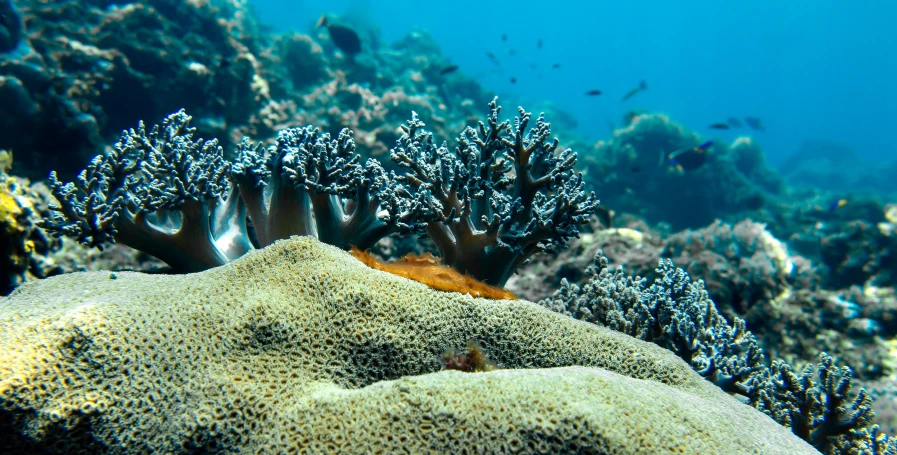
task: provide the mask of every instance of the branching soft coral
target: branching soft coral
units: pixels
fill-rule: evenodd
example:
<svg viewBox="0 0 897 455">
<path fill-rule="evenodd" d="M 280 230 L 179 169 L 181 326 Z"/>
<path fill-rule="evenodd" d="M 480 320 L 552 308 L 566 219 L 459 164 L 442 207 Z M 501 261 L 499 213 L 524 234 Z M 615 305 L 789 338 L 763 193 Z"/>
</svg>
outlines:
<svg viewBox="0 0 897 455">
<path fill-rule="evenodd" d="M 487 123 L 461 132 L 455 152 L 434 145 L 432 135 L 422 131 L 423 123 L 414 116 L 405 126 L 391 158 L 407 172 L 388 174 L 374 158 L 362 164 L 351 131 L 344 129 L 334 138 L 311 126 L 282 130 L 270 149 L 244 138 L 237 148 L 235 162 L 227 162 L 217 142 L 194 139 L 189 116 L 182 111 L 168 117 L 161 126 L 126 131 L 110 153 L 96 157 L 75 183 L 63 184 L 52 174 L 53 191 L 60 203 L 44 226 L 56 236 L 70 236 L 87 245 L 100 247 L 107 242 L 120 242 L 164 260 L 177 272 L 194 272 L 221 265 L 251 250 L 294 235 L 316 235 L 321 241 L 346 249 L 352 246 L 365 250 L 387 235 L 426 230 L 438 245 L 443 261 L 461 274 L 500 287 L 518 267 L 536 252 L 557 250 L 578 233 L 578 225 L 586 222 L 598 203 L 593 194 L 586 195 L 581 175 L 573 170 L 577 155 L 569 149 L 557 153 L 558 140 L 549 143 L 550 127 L 540 116 L 535 127 L 527 131 L 531 115 L 522 110 L 514 125 L 499 121 L 500 106 L 493 100 Z"/>
<path fill-rule="evenodd" d="M 52 235 L 71 237 L 86 245 L 100 247 L 109 242 L 119 242 L 157 257 L 179 271 L 188 272 L 198 271 L 223 264 L 245 253 L 251 246 L 245 233 L 245 222 L 241 222 L 243 207 L 236 194 L 228 194 L 227 175 L 230 167 L 216 141 L 193 140 L 194 129 L 189 127 L 190 117 L 181 111 L 168 117 L 161 126 L 156 126 L 148 132 L 142 122 L 138 128 L 123 132 L 121 139 L 108 154 L 97 156 L 73 183 L 62 184 L 53 172 L 50 177 L 53 194 L 61 205 L 51 208 L 53 216 L 42 224 Z"/>
<path fill-rule="evenodd" d="M 86 245 L 100 247 L 109 242 L 120 242 L 163 260 L 178 272 L 194 272 L 221 265 L 256 247 L 262 247 L 292 235 L 319 235 L 322 241 L 345 248 L 352 244 L 367 248 L 387 234 L 413 229 L 414 207 L 395 200 L 400 194 L 379 163 L 370 162 L 362 169 L 350 132 L 344 130 L 335 140 L 311 127 L 283 130 L 271 151 L 246 139 L 239 144 L 234 164 L 225 161 L 217 141 L 194 140 L 189 116 L 181 110 L 148 132 L 142 123 L 138 129 L 126 131 L 110 153 L 96 157 L 74 183 L 64 184 L 51 174 L 53 193 L 60 204 L 43 226 L 56 236 L 69 236 Z M 380 209 L 381 202 L 394 210 Z M 248 228 L 247 215 L 254 230 Z"/>
<path fill-rule="evenodd" d="M 585 193 L 581 174 L 573 171 L 577 155 L 568 149 L 556 154 L 558 140 L 550 141 L 550 126 L 540 115 L 534 128 L 526 131 L 532 116 L 521 108 L 512 129 L 509 121 L 499 122 L 500 107 L 495 99 L 491 102 L 487 123 L 480 122 L 478 129 L 468 127 L 457 139 L 457 146 L 452 153 L 447 146 L 434 144 L 432 134 L 423 131 L 424 124 L 415 116 L 402 127 L 404 133 L 391 153 L 392 160 L 407 171 L 397 177 L 403 191 L 424 195 L 420 200 L 427 208 L 421 211 L 428 234 L 436 244 L 445 263 L 464 274 L 469 274 L 489 284 L 502 286 L 518 267 L 537 252 L 556 250 L 578 234 L 578 225 L 586 222 L 598 203 L 594 195 Z"/>
</svg>

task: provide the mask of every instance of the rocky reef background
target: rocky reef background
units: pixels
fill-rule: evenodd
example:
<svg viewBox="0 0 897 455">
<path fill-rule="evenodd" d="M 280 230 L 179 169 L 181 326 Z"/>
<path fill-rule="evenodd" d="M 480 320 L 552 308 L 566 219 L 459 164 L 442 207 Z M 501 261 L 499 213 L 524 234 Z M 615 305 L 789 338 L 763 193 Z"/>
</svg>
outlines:
<svg viewBox="0 0 897 455">
<path fill-rule="evenodd" d="M 493 94 L 462 71 L 441 74 L 449 63 L 434 40 L 421 30 L 391 44 L 379 43 L 376 29 L 357 23 L 366 51 L 353 60 L 342 55 L 321 28 L 275 35 L 260 23 L 245 2 L 234 0 L 150 0 L 126 4 L 104 1 L 0 0 L 0 150 L 10 151 L 0 163 L 0 294 L 8 294 L 24 281 L 78 270 L 165 270 L 158 261 L 118 246 L 101 252 L 47 236 L 37 225 L 51 203 L 44 179 L 51 168 L 69 178 L 139 121 L 155 122 L 183 107 L 192 114 L 200 137 L 217 137 L 228 154 L 245 134 L 270 142 L 280 128 L 313 124 L 335 135 L 343 126 L 353 129 L 360 153 L 384 160 L 400 135 L 398 128 L 415 111 L 440 140 L 452 141 L 453 134 L 476 121 Z M 879 422 L 893 434 L 897 428 L 897 295 L 897 191 L 893 169 L 849 171 L 850 153 L 831 144 L 809 143 L 781 173 L 767 166 L 759 139 L 748 137 L 716 142 L 711 161 L 695 171 L 679 173 L 657 164 L 660 155 L 708 140 L 660 112 L 630 113 L 609 138 L 595 142 L 575 135 L 576 120 L 546 104 L 562 146 L 578 150 L 587 181 L 607 209 L 570 248 L 555 255 L 540 255 L 509 282 L 510 290 L 534 302 L 551 295 L 565 281 L 582 284 L 596 253 L 601 250 L 613 267 L 651 279 L 660 258 L 668 258 L 703 282 L 723 315 L 743 318 L 769 355 L 799 365 L 815 361 L 820 350 L 830 354 L 878 394 Z M 428 249 L 428 244 L 389 238 L 376 249 L 385 258 Z M 846 205 L 831 210 L 832 201 L 846 199 Z"/>
</svg>

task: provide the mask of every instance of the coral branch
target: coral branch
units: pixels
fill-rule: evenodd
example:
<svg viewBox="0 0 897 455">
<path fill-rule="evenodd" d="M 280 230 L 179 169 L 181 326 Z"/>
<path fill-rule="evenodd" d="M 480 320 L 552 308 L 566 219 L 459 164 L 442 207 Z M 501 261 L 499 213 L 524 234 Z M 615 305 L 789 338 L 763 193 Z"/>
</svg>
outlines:
<svg viewBox="0 0 897 455">
<path fill-rule="evenodd" d="M 489 104 L 490 110 L 486 123 L 481 122 L 478 129 L 466 128 L 457 139 L 457 146 L 452 153 L 446 145 L 436 146 L 431 134 L 423 131 L 424 124 L 415 115 L 402 127 L 403 133 L 391 153 L 392 161 L 406 171 L 395 179 L 409 193 L 420 194 L 413 202 L 424 206 L 416 212 L 420 220 L 426 222 L 428 233 L 437 245 L 444 261 L 462 273 L 471 275 L 493 285 L 503 285 L 514 271 L 534 254 L 541 251 L 555 251 L 578 234 L 578 224 L 584 224 L 599 203 L 593 194 L 586 195 L 581 175 L 573 173 L 577 155 L 569 149 L 556 154 L 558 141 L 548 142 L 551 126 L 540 116 L 534 129 L 527 130 L 531 115 L 521 108 L 512 130 L 508 121 L 499 122 L 500 107 L 496 99 Z"/>
</svg>

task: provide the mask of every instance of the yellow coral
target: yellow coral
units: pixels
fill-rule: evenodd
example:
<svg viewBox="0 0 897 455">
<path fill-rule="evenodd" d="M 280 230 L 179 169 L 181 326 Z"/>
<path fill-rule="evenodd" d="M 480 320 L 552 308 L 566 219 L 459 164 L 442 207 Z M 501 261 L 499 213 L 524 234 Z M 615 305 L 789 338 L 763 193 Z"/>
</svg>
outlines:
<svg viewBox="0 0 897 455">
<path fill-rule="evenodd" d="M 25 229 L 18 221 L 24 213 L 16 198 L 9 192 L 8 186 L 4 185 L 0 191 L 0 231 L 6 236 L 10 237 L 22 234 Z"/>
</svg>

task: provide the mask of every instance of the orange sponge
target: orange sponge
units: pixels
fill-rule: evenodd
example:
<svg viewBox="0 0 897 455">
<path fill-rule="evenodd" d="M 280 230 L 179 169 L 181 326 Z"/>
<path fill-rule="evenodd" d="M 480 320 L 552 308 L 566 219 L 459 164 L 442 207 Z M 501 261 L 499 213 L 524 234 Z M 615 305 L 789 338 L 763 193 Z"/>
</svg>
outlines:
<svg viewBox="0 0 897 455">
<path fill-rule="evenodd" d="M 452 268 L 441 264 L 440 259 L 429 253 L 421 255 L 409 254 L 392 263 L 380 261 L 366 251 L 362 251 L 353 246 L 351 250 L 351 254 L 369 267 L 420 282 L 439 291 L 466 293 L 474 297 L 479 297 L 496 300 L 517 299 L 510 291 L 483 283 L 467 275 L 463 275 Z"/>
</svg>

